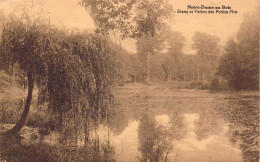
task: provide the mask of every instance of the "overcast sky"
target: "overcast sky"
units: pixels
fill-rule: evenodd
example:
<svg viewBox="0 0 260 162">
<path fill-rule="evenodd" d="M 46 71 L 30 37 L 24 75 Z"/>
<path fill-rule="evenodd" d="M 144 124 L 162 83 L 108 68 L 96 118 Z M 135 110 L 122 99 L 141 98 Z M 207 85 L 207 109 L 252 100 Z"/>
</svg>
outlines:
<svg viewBox="0 0 260 162">
<path fill-rule="evenodd" d="M 229 5 L 233 10 L 237 10 L 239 12 L 236 14 L 225 14 L 221 15 L 215 14 L 193 14 L 175 13 L 175 17 L 171 24 L 172 29 L 181 32 L 184 36 L 186 40 L 186 44 L 184 48 L 184 53 L 189 54 L 193 54 L 196 52 L 191 49 L 192 37 L 196 31 L 201 31 L 209 33 L 216 36 L 220 37 L 222 45 L 227 39 L 235 34 L 239 27 L 239 25 L 244 14 L 244 13 L 252 11 L 255 7 L 257 3 L 257 0 L 169 0 L 173 6 L 175 10 L 179 9 L 183 10 L 187 10 L 187 5 L 195 5 L 216 6 Z M 94 29 L 93 21 L 91 19 L 89 15 L 84 8 L 77 4 L 78 0 L 39 0 L 41 5 L 40 4 L 40 9 L 44 10 L 50 17 L 53 23 L 61 24 L 69 28 Z M 6 16 L 15 9 L 17 5 L 22 4 L 21 0 L 0 0 L 0 9 L 3 10 Z M 130 39 L 127 39 L 122 42 L 123 47 L 130 52 L 136 52 L 135 41 Z"/>
<path fill-rule="evenodd" d="M 218 36 L 221 40 L 221 43 L 224 44 L 228 38 L 234 35 L 239 28 L 242 19 L 244 14 L 253 10 L 256 6 L 257 0 L 170 0 L 175 10 L 179 9 L 183 9 L 183 10 L 187 9 L 187 5 L 195 5 L 216 6 L 229 5 L 233 10 L 237 10 L 239 12 L 236 14 L 190 14 L 176 13 L 175 22 L 176 23 L 172 23 L 172 29 L 179 31 L 184 35 L 187 43 L 184 49 L 184 53 L 191 54 L 196 52 L 191 49 L 192 37 L 196 31 L 201 31 L 206 32 L 210 34 Z"/>
</svg>

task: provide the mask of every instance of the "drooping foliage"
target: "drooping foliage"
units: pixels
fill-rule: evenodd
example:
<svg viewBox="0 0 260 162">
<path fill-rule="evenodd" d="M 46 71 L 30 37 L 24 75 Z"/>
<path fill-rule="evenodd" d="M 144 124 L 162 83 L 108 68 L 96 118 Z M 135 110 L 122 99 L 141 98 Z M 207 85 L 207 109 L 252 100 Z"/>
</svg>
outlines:
<svg viewBox="0 0 260 162">
<path fill-rule="evenodd" d="M 2 29 L 2 26 L 5 24 L 6 20 L 6 16 L 5 18 L 4 14 L 2 10 L 0 10 L 0 29 Z M 0 30 L 0 38 L 2 34 L 2 33 Z M 0 39 L 0 41 L 1 41 L 1 40 Z"/>
<path fill-rule="evenodd" d="M 1 47 L 1 68 L 7 71 L 15 67 L 26 77 L 30 73 L 32 82 L 35 82 L 39 91 L 38 96 L 39 105 L 47 106 L 53 112 L 59 114 L 61 123 L 67 117 L 79 120 L 80 116 L 88 121 L 97 121 L 100 117 L 104 118 L 107 117 L 110 106 L 113 101 L 113 97 L 110 90 L 110 86 L 115 80 L 117 76 L 116 52 L 113 48 L 114 45 L 106 37 L 84 32 L 67 32 L 56 28 L 43 21 L 25 21 L 21 19 L 12 18 L 4 28 L 3 33 Z"/>
</svg>

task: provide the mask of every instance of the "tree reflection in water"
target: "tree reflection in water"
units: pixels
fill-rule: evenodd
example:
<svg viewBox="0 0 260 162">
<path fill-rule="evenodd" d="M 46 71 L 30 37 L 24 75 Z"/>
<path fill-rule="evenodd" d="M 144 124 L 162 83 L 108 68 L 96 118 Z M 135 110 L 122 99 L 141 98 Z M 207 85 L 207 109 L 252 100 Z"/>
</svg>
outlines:
<svg viewBox="0 0 260 162">
<path fill-rule="evenodd" d="M 221 131 L 221 127 L 219 121 L 217 120 L 219 120 L 215 112 L 210 108 L 208 110 L 204 110 L 206 111 L 201 113 L 200 112 L 198 121 L 195 122 L 196 128 L 195 133 L 199 141 L 207 139 L 210 136 L 219 133 Z"/>
<path fill-rule="evenodd" d="M 109 139 L 104 140 L 100 140 L 99 136 L 92 136 L 91 133 L 93 131 L 87 131 L 83 129 L 75 129 L 79 127 L 69 129 L 67 126 L 66 131 L 70 132 L 65 135 L 57 133 L 57 137 L 53 139 L 45 138 L 48 136 L 42 137 L 38 134 L 34 132 L 30 132 L 26 133 L 23 137 L 19 136 L 17 137 L 7 136 L 0 136 L 0 161 L 5 161 L 9 162 L 17 161 L 21 162 L 52 161 L 70 161 L 74 162 L 97 161 L 115 161 L 114 158 L 115 151 L 113 146 L 110 143 Z M 57 140 L 61 138 L 64 140 Z M 53 141 L 48 141 L 46 140 L 55 140 Z M 34 140 L 33 138 L 38 138 Z"/>
<path fill-rule="evenodd" d="M 8 137 L 1 137 L 0 146 L 0 161 L 12 162 L 16 161 L 23 162 L 36 162 L 41 161 L 45 162 L 52 161 L 50 162 L 61 161 L 81 162 L 90 161 L 114 161 L 114 147 L 107 143 L 106 142 L 102 143 L 100 141 L 90 142 L 83 146 L 72 146 L 60 144 L 58 145 L 51 145 L 43 142 L 31 143 L 25 143 L 21 142 L 21 138 L 15 139 Z"/>
<path fill-rule="evenodd" d="M 170 128 L 169 132 L 170 134 L 170 138 L 173 140 L 179 140 L 183 138 L 185 136 L 186 132 L 185 126 L 184 123 L 184 119 L 183 115 L 179 112 L 180 111 L 176 109 L 174 110 L 169 114 L 172 114 L 168 117 L 170 117 L 170 121 L 169 122 Z"/>
<path fill-rule="evenodd" d="M 239 144 L 242 151 L 244 160 L 252 162 L 260 160 L 259 159 L 259 108 L 258 110 L 259 101 L 257 96 L 242 96 L 234 98 L 228 98 L 217 102 L 221 102 L 220 105 L 225 105 L 223 106 L 218 108 L 219 111 L 222 116 L 232 124 L 229 126 L 230 140 L 233 144 L 237 143 Z"/>
<path fill-rule="evenodd" d="M 141 157 L 138 159 L 141 161 L 149 161 L 153 162 L 154 161 L 158 161 L 167 160 L 167 156 L 170 150 L 171 152 L 172 148 L 171 141 L 170 139 L 168 130 L 163 126 L 157 123 L 154 116 L 152 116 L 149 114 L 144 113 L 141 119 L 140 118 L 140 123 L 138 129 L 138 133 L 139 145 L 138 149 L 141 153 Z"/>
</svg>

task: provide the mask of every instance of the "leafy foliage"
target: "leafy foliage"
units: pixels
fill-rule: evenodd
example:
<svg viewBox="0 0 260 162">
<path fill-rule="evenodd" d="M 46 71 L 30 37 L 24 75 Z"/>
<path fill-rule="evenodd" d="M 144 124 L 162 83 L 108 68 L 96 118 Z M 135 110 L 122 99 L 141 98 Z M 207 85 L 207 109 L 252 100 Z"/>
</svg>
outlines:
<svg viewBox="0 0 260 162">
<path fill-rule="evenodd" d="M 129 30 L 130 31 L 133 31 L 134 29 L 130 22 L 131 16 L 132 16 L 131 12 L 130 12 L 138 0 L 109 0 L 111 1 L 103 0 L 82 0 L 80 4 L 84 6 L 89 12 L 94 21 L 95 25 L 97 28 L 97 32 L 100 33 L 105 34 L 110 30 L 121 29 L 119 30 L 124 31 L 123 35 L 126 36 L 130 34 Z"/>
<path fill-rule="evenodd" d="M 138 5 L 137 6 L 137 12 L 136 17 L 133 18 L 136 23 L 137 27 L 137 37 L 140 37 L 144 35 L 149 35 L 153 38 L 156 33 L 156 30 L 158 30 L 165 26 L 165 20 L 170 19 L 173 15 L 172 16 L 173 11 L 172 7 L 169 3 L 168 0 L 140 0 Z"/>
<path fill-rule="evenodd" d="M 183 48 L 185 41 L 185 39 L 181 32 L 175 31 L 173 31 L 165 29 L 167 30 L 164 32 L 165 36 L 163 36 L 167 38 L 168 48 L 169 51 L 168 51 L 171 55 L 176 56 L 183 54 Z"/>
<path fill-rule="evenodd" d="M 119 30 L 124 38 L 127 37 L 139 38 L 145 34 L 148 35 L 154 36 L 156 30 L 164 26 L 165 22 L 164 20 L 170 18 L 173 12 L 172 7 L 168 2 L 168 0 L 113 0 L 109 1 L 105 0 L 82 0 L 80 4 L 84 6 L 90 13 L 92 17 L 97 28 L 98 33 L 106 34 L 110 30 L 115 30 L 115 29 Z"/>
<path fill-rule="evenodd" d="M 140 120 L 140 124 L 138 128 L 138 133 L 139 145 L 138 149 L 141 153 L 141 157 L 138 159 L 141 161 L 163 161 L 165 156 L 167 157 L 167 152 L 171 151 L 172 150 L 172 146 L 170 145 L 171 141 L 169 137 L 169 133 L 165 127 L 157 123 L 156 122 L 154 117 L 150 117 L 149 115 L 145 114 L 144 114 L 142 118 Z"/>
<path fill-rule="evenodd" d="M 258 89 L 259 87 L 259 29 L 259 15 L 255 13 L 256 14 L 248 15 L 243 19 L 240 29 L 237 34 L 237 39 L 234 38 L 228 41 L 225 49 L 225 53 L 220 61 L 220 65 L 218 70 L 220 75 L 224 77 L 228 82 L 230 87 L 237 90 L 246 89 Z"/>
<path fill-rule="evenodd" d="M 5 18 L 4 14 L 2 10 L 0 10 L 0 29 L 2 29 L 2 27 L 6 22 L 6 16 Z M 0 30 L 0 38 L 2 34 L 2 33 Z"/>
<path fill-rule="evenodd" d="M 147 68 L 147 60 L 148 54 L 154 54 L 159 53 L 162 48 L 162 44 L 163 46 L 164 39 L 161 39 L 160 35 L 158 34 L 157 34 L 153 37 L 146 35 L 141 38 L 137 39 L 137 48 L 138 56 L 143 65 L 143 66 Z"/>
<path fill-rule="evenodd" d="M 220 39 L 218 37 L 211 35 L 206 34 L 208 33 L 200 32 L 196 32 L 193 38 L 193 43 L 192 47 L 197 50 L 197 54 L 202 56 L 204 57 L 211 58 L 215 58 L 219 53 L 219 45 Z"/>
<path fill-rule="evenodd" d="M 13 17 L 6 25 L 3 32 L 1 47 L 1 64 L 3 69 L 7 71 L 15 67 L 26 77 L 26 73 L 31 73 L 36 83 L 39 90 L 38 99 L 40 105 L 48 105 L 49 109 L 56 113 L 60 114 L 60 121 L 65 120 L 65 114 L 70 114 L 73 119 L 81 117 L 87 119 L 91 118 L 95 121 L 100 117 L 104 118 L 108 116 L 108 111 L 113 100 L 110 91 L 110 85 L 114 82 L 117 77 L 116 53 L 113 48 L 114 46 L 108 39 L 102 36 L 92 34 L 76 32 L 68 32 L 60 30 L 50 25 L 45 21 L 33 21 L 29 22 Z"/>
</svg>

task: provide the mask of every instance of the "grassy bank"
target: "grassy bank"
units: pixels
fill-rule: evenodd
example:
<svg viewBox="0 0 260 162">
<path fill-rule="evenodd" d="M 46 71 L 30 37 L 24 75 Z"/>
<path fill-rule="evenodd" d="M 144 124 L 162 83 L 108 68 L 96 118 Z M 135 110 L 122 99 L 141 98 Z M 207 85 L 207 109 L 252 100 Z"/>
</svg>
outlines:
<svg viewBox="0 0 260 162">
<path fill-rule="evenodd" d="M 172 81 L 168 82 L 164 81 L 165 82 L 152 82 L 147 85 L 161 87 L 167 88 L 165 87 L 172 89 L 194 89 L 205 90 L 210 89 L 210 82 L 205 82 L 189 81 Z M 136 83 L 137 85 L 141 85 L 143 83 Z M 133 83 L 128 83 L 131 84 L 135 84 Z"/>
<path fill-rule="evenodd" d="M 14 124 L 18 122 L 19 118 L 20 118 L 24 108 L 24 99 L 22 98 L 15 99 L 7 97 L 3 97 L 0 101 L 0 123 L 5 124 Z M 52 116 L 48 111 L 47 109 L 41 109 L 37 107 L 37 104 L 35 100 L 33 100 L 28 118 L 27 117 L 26 125 L 30 127 L 51 128 L 53 128 L 56 122 L 54 118 Z"/>
</svg>

